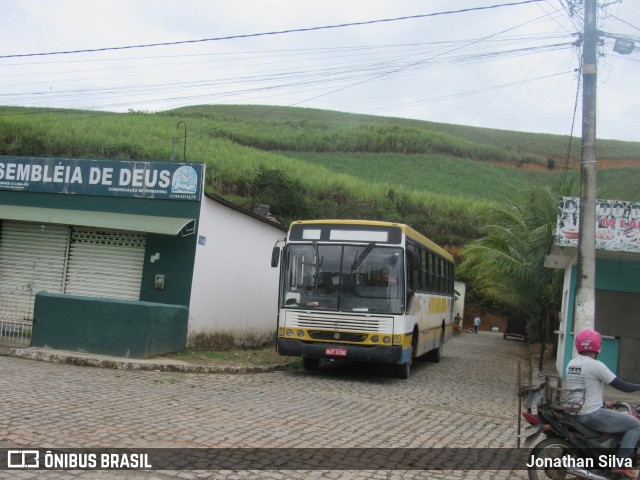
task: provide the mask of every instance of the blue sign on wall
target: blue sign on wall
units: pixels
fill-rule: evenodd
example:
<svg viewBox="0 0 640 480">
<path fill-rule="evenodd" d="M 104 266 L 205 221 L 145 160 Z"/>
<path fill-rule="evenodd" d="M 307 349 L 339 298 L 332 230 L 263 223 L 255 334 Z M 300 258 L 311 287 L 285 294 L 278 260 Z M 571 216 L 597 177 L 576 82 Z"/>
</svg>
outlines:
<svg viewBox="0 0 640 480">
<path fill-rule="evenodd" d="M 202 195 L 204 164 L 188 163 L 105 160 L 22 157 L 0 157 L 0 190 L 52 193 L 170 199 L 199 201 Z"/>
</svg>

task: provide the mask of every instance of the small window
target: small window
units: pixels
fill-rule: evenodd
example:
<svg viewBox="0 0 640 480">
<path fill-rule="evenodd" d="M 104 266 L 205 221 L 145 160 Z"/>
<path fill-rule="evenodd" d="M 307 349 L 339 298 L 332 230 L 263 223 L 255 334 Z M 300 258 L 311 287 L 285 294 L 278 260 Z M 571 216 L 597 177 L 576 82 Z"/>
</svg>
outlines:
<svg viewBox="0 0 640 480">
<path fill-rule="evenodd" d="M 407 275 L 408 287 L 410 291 L 417 292 L 421 291 L 421 285 L 420 281 L 421 277 L 420 260 L 420 250 L 419 246 L 412 242 L 407 242 Z"/>
<path fill-rule="evenodd" d="M 429 291 L 430 282 L 429 281 L 429 262 L 428 264 L 429 257 L 429 253 L 422 249 L 421 250 L 421 267 L 422 265 L 421 274 L 422 291 L 427 292 Z"/>
<path fill-rule="evenodd" d="M 429 289 L 431 292 L 435 292 L 437 289 L 437 271 L 436 258 L 433 253 L 429 253 L 430 274 Z"/>
</svg>

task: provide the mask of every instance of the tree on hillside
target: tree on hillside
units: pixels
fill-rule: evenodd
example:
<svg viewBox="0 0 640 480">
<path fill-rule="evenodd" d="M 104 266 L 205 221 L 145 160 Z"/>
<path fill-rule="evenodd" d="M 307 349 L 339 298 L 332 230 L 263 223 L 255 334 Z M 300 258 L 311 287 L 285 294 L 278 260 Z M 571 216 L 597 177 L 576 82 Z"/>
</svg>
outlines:
<svg viewBox="0 0 640 480">
<path fill-rule="evenodd" d="M 463 250 L 464 260 L 460 267 L 465 276 L 475 282 L 475 288 L 487 295 L 509 305 L 518 312 L 529 315 L 538 327 L 541 346 L 541 362 L 546 343 L 553 333 L 548 330 L 550 320 L 557 311 L 561 293 L 561 276 L 560 271 L 544 267 L 544 259 L 551 241 L 556 222 L 558 197 L 546 188 L 534 186 L 513 201 L 509 201 L 495 211 L 495 221 L 484 229 L 485 236 L 466 245 Z"/>
</svg>

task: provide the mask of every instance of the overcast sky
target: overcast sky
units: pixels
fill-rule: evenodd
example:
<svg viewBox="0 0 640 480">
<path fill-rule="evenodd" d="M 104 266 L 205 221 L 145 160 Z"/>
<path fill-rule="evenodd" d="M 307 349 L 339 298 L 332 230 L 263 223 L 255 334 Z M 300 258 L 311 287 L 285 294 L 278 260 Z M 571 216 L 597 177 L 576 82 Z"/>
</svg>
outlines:
<svg viewBox="0 0 640 480">
<path fill-rule="evenodd" d="M 118 111 L 138 110 L 151 112 L 199 104 L 256 104 L 308 107 L 502 129 L 567 135 L 571 133 L 578 84 L 579 50 L 573 45 L 582 29 L 583 1 L 551 0 L 511 6 L 524 0 L 202 0 L 0 0 L 2 8 L 0 35 L 0 105 L 12 105 Z M 623 0 L 600 10 L 599 28 L 605 33 L 598 73 L 598 138 L 640 141 L 640 0 Z M 609 33 L 637 40 L 636 49 L 630 56 L 613 52 L 614 40 Z M 259 34 L 398 18 L 417 17 L 394 21 L 266 35 Z M 581 136 L 581 92 L 573 133 Z M 29 55 L 106 48 L 99 52 Z M 122 47 L 172 42 L 164 46 L 118 49 Z M 568 11 L 573 2 L 578 10 L 573 18 Z"/>
</svg>

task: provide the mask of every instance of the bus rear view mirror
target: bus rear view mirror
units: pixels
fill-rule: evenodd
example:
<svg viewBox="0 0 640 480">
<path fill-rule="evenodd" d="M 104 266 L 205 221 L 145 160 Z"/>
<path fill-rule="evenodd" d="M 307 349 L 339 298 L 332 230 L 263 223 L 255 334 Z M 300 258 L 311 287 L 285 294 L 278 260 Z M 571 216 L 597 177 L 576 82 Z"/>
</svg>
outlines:
<svg viewBox="0 0 640 480">
<path fill-rule="evenodd" d="M 279 263 L 280 255 L 280 247 L 277 246 L 273 248 L 272 252 L 271 263 L 271 267 L 278 267 Z"/>
</svg>

